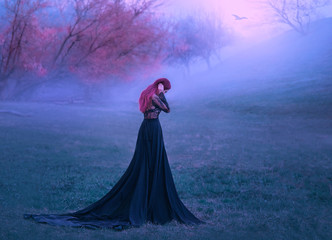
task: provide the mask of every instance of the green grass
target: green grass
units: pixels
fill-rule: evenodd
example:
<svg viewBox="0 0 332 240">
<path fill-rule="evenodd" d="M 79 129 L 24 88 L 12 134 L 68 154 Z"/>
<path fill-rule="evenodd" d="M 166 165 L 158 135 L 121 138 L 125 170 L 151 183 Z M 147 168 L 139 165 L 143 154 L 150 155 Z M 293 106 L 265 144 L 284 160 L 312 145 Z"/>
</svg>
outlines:
<svg viewBox="0 0 332 240">
<path fill-rule="evenodd" d="M 121 112 L 107 105 L 89 106 L 4 102 L 0 103 L 0 109 L 10 109 L 31 115 L 22 117 L 1 113 L 0 119 L 0 239 L 332 239 L 332 124 L 330 101 L 308 101 L 282 98 L 273 100 L 273 96 L 281 96 L 279 92 L 274 95 L 270 93 L 266 95 L 252 94 L 234 97 L 211 96 L 190 104 L 168 100 L 173 109 L 170 114 L 161 113 L 160 117 L 166 149 L 179 196 L 188 208 L 198 217 L 206 221 L 207 225 L 188 227 L 174 222 L 161 226 L 147 224 L 139 228 L 116 232 L 109 229 L 95 230 L 52 226 L 22 219 L 24 213 L 61 213 L 78 210 L 97 200 L 107 193 L 125 171 L 133 155 L 138 132 L 143 116 L 134 104 L 128 104 Z"/>
</svg>

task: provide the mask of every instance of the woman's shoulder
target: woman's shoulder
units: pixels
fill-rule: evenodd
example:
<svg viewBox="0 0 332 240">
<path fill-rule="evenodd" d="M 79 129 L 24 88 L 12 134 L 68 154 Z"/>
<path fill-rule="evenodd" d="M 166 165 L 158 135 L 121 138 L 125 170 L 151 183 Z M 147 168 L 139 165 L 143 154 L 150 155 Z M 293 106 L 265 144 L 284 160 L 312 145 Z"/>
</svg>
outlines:
<svg viewBox="0 0 332 240">
<path fill-rule="evenodd" d="M 159 98 L 159 97 L 155 92 L 152 96 L 152 98 L 155 98 L 153 99 Z"/>
<path fill-rule="evenodd" d="M 163 96 L 164 94 L 165 93 L 161 92 L 158 94 L 155 93 L 151 96 L 156 97 L 158 97 L 159 98 Z"/>
</svg>

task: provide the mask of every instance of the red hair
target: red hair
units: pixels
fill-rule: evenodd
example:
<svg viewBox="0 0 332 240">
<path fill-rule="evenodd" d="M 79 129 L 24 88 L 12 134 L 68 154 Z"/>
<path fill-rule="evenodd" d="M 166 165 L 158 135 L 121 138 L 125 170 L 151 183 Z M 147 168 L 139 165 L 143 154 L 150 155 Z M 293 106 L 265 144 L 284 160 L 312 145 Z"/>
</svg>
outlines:
<svg viewBox="0 0 332 240">
<path fill-rule="evenodd" d="M 142 92 L 139 99 L 139 108 L 142 113 L 144 113 L 151 103 L 151 99 L 153 95 L 153 94 L 157 94 L 158 90 L 158 84 L 161 83 L 164 85 L 164 90 L 168 90 L 171 89 L 171 85 L 169 80 L 166 78 L 160 78 L 156 80 L 155 81 L 155 82 L 150 85 L 144 90 Z"/>
</svg>

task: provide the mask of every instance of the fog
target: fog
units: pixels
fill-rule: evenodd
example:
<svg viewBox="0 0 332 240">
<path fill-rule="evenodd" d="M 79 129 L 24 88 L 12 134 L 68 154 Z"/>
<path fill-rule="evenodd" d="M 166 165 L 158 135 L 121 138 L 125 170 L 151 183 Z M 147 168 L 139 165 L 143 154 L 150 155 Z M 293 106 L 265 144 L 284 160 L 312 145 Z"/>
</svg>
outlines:
<svg viewBox="0 0 332 240">
<path fill-rule="evenodd" d="M 221 51 L 220 58 L 215 58 L 210 70 L 204 62 L 197 62 L 192 65 L 189 72 L 183 67 L 166 67 L 160 72 L 155 74 L 149 78 L 125 83 L 119 83 L 113 86 L 109 96 L 113 101 L 122 102 L 130 101 L 132 104 L 137 103 L 140 93 L 144 89 L 156 79 L 160 77 L 166 77 L 172 82 L 172 88 L 167 94 L 168 99 L 174 103 L 181 100 L 189 101 L 196 99 L 198 95 L 202 100 L 212 94 L 226 95 L 230 97 L 240 95 L 247 93 L 262 92 L 266 90 L 288 88 L 291 86 L 296 89 L 296 84 L 302 85 L 306 81 L 314 81 L 317 87 L 331 77 L 331 59 L 332 45 L 330 41 L 332 37 L 332 18 L 326 18 L 312 24 L 312 28 L 309 34 L 305 36 L 301 36 L 296 32 L 289 30 L 275 37 L 259 42 L 244 42 L 236 43 L 227 47 Z M 312 91 L 314 95 L 316 89 L 310 88 L 302 91 Z M 327 92 L 332 89 L 326 89 Z"/>
<path fill-rule="evenodd" d="M 256 4 L 238 0 L 233 3 L 216 1 L 197 1 L 170 2 L 164 5 L 164 14 L 175 14 L 189 13 L 201 8 L 205 11 L 213 11 L 218 14 L 227 27 L 233 30 L 234 37 L 230 43 L 220 50 L 219 55 L 212 58 L 210 69 L 204 61 L 196 61 L 190 65 L 189 70 L 182 66 L 165 66 L 160 70 L 147 73 L 132 73 L 132 79 L 123 81 L 122 79 L 110 79 L 99 86 L 91 86 L 90 93 L 93 101 L 102 103 L 110 107 L 114 107 L 129 103 L 138 108 L 138 99 L 142 91 L 157 78 L 164 77 L 168 78 L 172 84 L 172 89 L 167 93 L 167 97 L 173 103 L 199 97 L 203 98 L 212 94 L 222 94 L 230 96 L 261 90 L 275 88 L 282 88 L 287 81 L 296 83 L 302 81 L 311 80 L 315 75 L 318 82 L 322 78 L 318 75 L 330 69 L 331 56 L 332 18 L 328 17 L 332 11 L 330 6 L 321 11 L 324 18 L 312 23 L 309 33 L 304 36 L 282 25 L 268 24 L 263 21 L 264 9 Z M 60 77 L 55 81 L 44 84 L 23 94 L 17 99 L 24 101 L 55 102 L 61 104 L 71 103 L 82 104 L 86 102 L 86 88 L 73 78 Z M 248 21 L 234 21 L 233 13 L 248 17 Z"/>
<path fill-rule="evenodd" d="M 79 70 L 92 70 L 71 72 L 71 62 L 59 71 L 52 72 L 55 76 L 46 76 L 47 82 L 43 82 L 30 73 L 22 74 L 23 82 L 8 81 L 0 73 L 0 88 L 8 91 L 0 92 L 0 194 L 1 225 L 0 239 L 46 239 L 91 239 L 161 239 L 332 239 L 332 32 L 331 5 L 321 10 L 317 21 L 312 21 L 306 34 L 299 33 L 286 25 L 265 21 L 265 10 L 248 0 L 171 0 L 159 12 L 171 18 L 193 14 L 199 9 L 218 15 L 230 34 L 229 41 L 208 60 L 202 53 L 186 66 L 187 55 L 175 55 L 175 63 L 158 65 L 150 41 L 128 58 L 153 60 L 145 69 L 140 62 L 119 60 L 120 66 L 105 51 L 88 61 Z M 209 224 L 202 226 L 186 226 L 176 223 L 163 226 L 149 222 L 144 226 L 123 232 L 78 229 L 70 230 L 32 224 L 22 217 L 23 213 L 63 213 L 80 209 L 93 203 L 113 188 L 126 171 L 131 180 L 122 181 L 116 190 L 125 204 L 115 204 L 120 209 L 124 206 L 134 206 L 128 212 L 136 211 L 145 200 L 131 205 L 141 192 L 155 192 L 134 190 L 135 196 L 126 201 L 127 194 L 117 190 L 127 186 L 150 186 L 150 180 L 158 180 L 157 188 L 163 184 L 158 179 L 171 179 L 164 169 L 168 160 L 180 199 L 197 216 Z M 158 121 L 144 120 L 144 116 L 139 110 L 138 100 L 142 91 L 157 79 L 167 77 L 173 86 L 165 95 L 170 108 L 169 113 L 161 112 Z M 113 223 L 110 212 L 127 219 L 121 212 L 110 209 L 112 193 L 92 209 L 103 216 L 102 223 L 106 225 L 108 219 Z M 178 51 L 185 50 L 205 44 L 184 44 L 180 31 L 169 31 L 179 40 L 160 46 L 179 45 Z M 83 75 L 80 73 L 98 73 L 98 67 L 110 76 L 96 85 L 94 75 Z M 158 173 L 146 175 L 155 156 L 162 157 L 162 162 L 157 159 Z M 155 202 L 163 204 L 172 202 L 168 191 L 158 197 L 169 199 Z M 132 39 L 122 34 L 120 44 L 111 44 L 112 50 L 120 45 L 124 38 L 130 46 Z M 148 145 L 155 142 L 164 152 L 160 154 Z M 141 161 L 134 161 L 130 169 L 128 165 L 135 156 L 147 156 Z M 183 214 L 173 210 L 169 215 L 181 219 Z M 42 41 L 36 43 L 38 52 L 45 50 Z M 132 36 L 137 24 L 130 30 L 121 31 Z M 85 54 L 78 47 L 73 57 Z M 93 29 L 86 34 L 88 40 L 91 33 L 103 34 Z M 3 92 L 14 97 L 1 100 Z M 52 34 L 40 35 L 52 41 Z M 0 32 L 0 51 L 4 41 Z M 146 169 L 143 175 L 134 168 Z M 188 31 L 189 38 L 198 34 Z M 158 212 L 150 215 L 155 221 Z M 123 47 L 113 57 L 123 53 Z M 119 71 L 107 71 L 109 66 Z M 37 80 L 37 84 L 23 85 Z M 93 226 L 93 217 L 87 226 Z M 135 71 L 123 72 L 132 67 Z M 183 26 L 192 26 L 187 21 Z M 77 39 L 68 48 L 66 55 Z M 43 53 L 39 56 L 53 56 Z M 149 144 L 143 148 L 140 143 Z M 95 212 L 85 211 L 93 216 Z M 128 217 L 132 221 L 136 217 Z"/>
</svg>

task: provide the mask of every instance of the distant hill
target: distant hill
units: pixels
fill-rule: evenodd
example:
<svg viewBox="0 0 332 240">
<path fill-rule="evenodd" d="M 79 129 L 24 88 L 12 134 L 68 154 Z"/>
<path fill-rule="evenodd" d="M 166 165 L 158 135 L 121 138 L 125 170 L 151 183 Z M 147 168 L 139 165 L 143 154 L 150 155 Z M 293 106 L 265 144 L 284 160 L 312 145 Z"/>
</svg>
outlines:
<svg viewBox="0 0 332 240">
<path fill-rule="evenodd" d="M 192 92 L 206 99 L 207 93 L 213 99 L 220 98 L 226 96 L 231 97 L 248 95 L 248 96 L 266 101 L 296 101 L 314 99 L 328 104 L 332 103 L 332 18 L 327 18 L 312 23 L 311 30 L 306 36 L 302 36 L 293 31 L 289 31 L 279 36 L 256 45 L 230 58 L 212 69 L 203 72 L 195 76 L 195 80 L 192 82 L 193 88 Z"/>
</svg>

